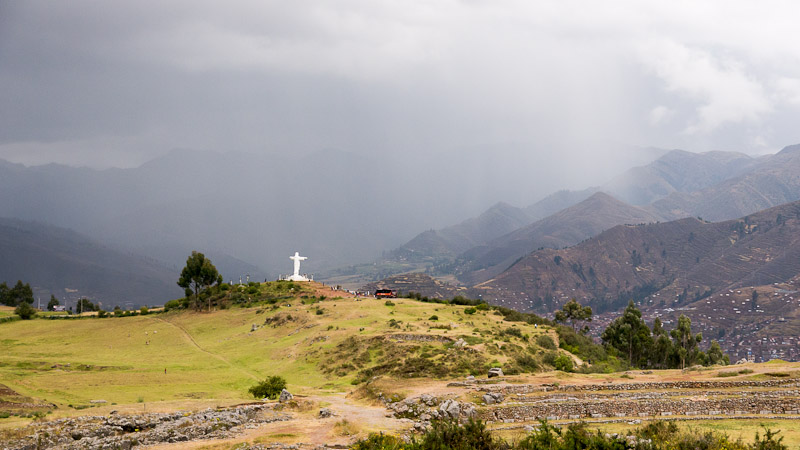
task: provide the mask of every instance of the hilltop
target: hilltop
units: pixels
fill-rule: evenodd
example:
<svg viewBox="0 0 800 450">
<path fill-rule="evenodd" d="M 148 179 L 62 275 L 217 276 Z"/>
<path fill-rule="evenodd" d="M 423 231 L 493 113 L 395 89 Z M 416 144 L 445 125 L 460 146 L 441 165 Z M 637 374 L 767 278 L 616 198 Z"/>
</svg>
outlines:
<svg viewBox="0 0 800 450">
<path fill-rule="evenodd" d="M 213 448 L 279 443 L 311 448 L 324 444 L 347 445 L 373 431 L 403 436 L 425 427 L 431 417 L 478 418 L 488 421 L 494 431 L 513 439 L 545 416 L 558 426 L 580 418 L 601 429 L 670 414 L 681 420 L 704 418 L 696 427 L 725 427 L 727 421 L 752 433 L 760 420 L 778 421 L 792 443 L 797 441 L 796 391 L 787 390 L 797 383 L 800 366 L 781 362 L 724 369 L 713 367 L 688 370 L 582 374 L 552 371 L 551 358 L 565 356 L 582 365 L 582 360 L 559 348 L 559 333 L 547 324 L 522 322 L 506 311 L 403 299 L 379 300 L 358 297 L 314 283 L 273 282 L 222 289 L 222 309 L 211 312 L 173 309 L 160 314 L 78 319 L 53 318 L 0 323 L 0 338 L 5 352 L 0 371 L 0 439 L 21 444 L 34 435 L 47 447 L 51 443 L 128 445 L 159 444 L 161 448 L 180 448 L 202 438 Z M 285 403 L 253 401 L 246 388 L 269 375 L 285 376 L 294 399 Z M 485 374 L 490 366 L 502 367 L 505 375 L 489 380 Z M 702 395 L 702 400 L 688 404 L 681 399 Z M 722 415 L 720 408 L 736 409 L 736 415 Z"/>
<path fill-rule="evenodd" d="M 0 340 L 6 349 L 0 369 L 0 382 L 21 394 L 63 407 L 87 405 L 98 397 L 121 405 L 139 402 L 180 402 L 196 399 L 212 399 L 223 402 L 240 402 L 248 399 L 247 388 L 267 375 L 279 373 L 287 379 L 292 392 L 345 391 L 374 377 L 450 379 L 484 375 L 490 366 L 503 366 L 507 372 L 539 370 L 548 366 L 534 337 L 547 334 L 556 344 L 559 338 L 552 328 L 521 322 L 506 322 L 504 316 L 488 309 L 424 302 L 408 299 L 379 300 L 359 297 L 315 283 L 270 282 L 233 287 L 223 293 L 222 309 L 210 313 L 175 309 L 179 302 L 168 302 L 166 313 L 123 317 L 69 319 L 50 316 L 51 320 L 16 321 L 0 324 Z"/>
</svg>

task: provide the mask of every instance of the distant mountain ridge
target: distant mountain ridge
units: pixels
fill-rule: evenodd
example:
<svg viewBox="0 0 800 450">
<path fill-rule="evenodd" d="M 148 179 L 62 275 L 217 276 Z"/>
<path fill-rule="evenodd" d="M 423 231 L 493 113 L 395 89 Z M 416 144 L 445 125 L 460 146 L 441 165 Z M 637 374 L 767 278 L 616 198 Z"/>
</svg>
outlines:
<svg viewBox="0 0 800 450">
<path fill-rule="evenodd" d="M 548 217 L 518 229 L 459 255 L 458 260 L 465 262 L 457 267 L 457 273 L 460 279 L 468 285 L 477 284 L 492 278 L 507 268 L 516 260 L 539 248 L 560 248 L 573 245 L 616 225 L 646 223 L 659 221 L 659 217 L 643 209 L 626 204 L 603 192 L 598 192 L 585 200 Z"/>
<path fill-rule="evenodd" d="M 102 302 L 104 307 L 154 305 L 162 304 L 166 301 L 183 295 L 183 291 L 177 286 L 178 270 L 166 267 L 154 260 L 120 252 L 101 245 L 84 236 L 67 229 L 16 219 L 0 218 L 0 281 L 12 282 L 19 280 L 30 283 L 38 295 L 53 293 L 63 305 L 65 298 L 85 297 Z M 50 300 L 46 296 L 43 301 Z"/>
<path fill-rule="evenodd" d="M 669 306 L 679 306 L 705 297 L 719 290 L 785 282 L 800 274 L 800 200 L 733 220 L 711 223 L 692 218 L 646 225 L 619 225 L 569 249 L 534 251 L 495 278 L 477 286 L 473 292 L 504 305 L 533 311 L 551 311 L 570 298 L 574 297 L 600 311 L 616 309 L 631 300 L 640 301 L 653 293 L 668 301 Z"/>
</svg>

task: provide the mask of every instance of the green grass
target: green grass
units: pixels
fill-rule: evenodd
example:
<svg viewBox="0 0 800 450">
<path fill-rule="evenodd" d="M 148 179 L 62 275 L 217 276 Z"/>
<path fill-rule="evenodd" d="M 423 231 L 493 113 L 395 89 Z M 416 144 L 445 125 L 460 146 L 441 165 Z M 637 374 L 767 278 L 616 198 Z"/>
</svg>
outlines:
<svg viewBox="0 0 800 450">
<path fill-rule="evenodd" d="M 392 333 L 437 334 L 457 338 L 479 329 L 485 337 L 473 340 L 487 346 L 496 341 L 513 348 L 495 337 L 509 326 L 500 317 L 484 310 L 467 316 L 462 307 L 394 299 L 395 306 L 387 309 L 380 300 L 327 299 L 306 305 L 292 297 L 273 306 L 262 304 L 248 308 L 235 307 L 210 313 L 181 310 L 155 315 L 67 320 L 48 320 L 14 321 L 0 324 L 0 347 L 4 353 L 0 365 L 0 382 L 21 394 L 59 405 L 87 405 L 90 400 L 101 399 L 121 405 L 143 403 L 179 401 L 190 399 L 211 399 L 231 402 L 248 400 L 247 388 L 270 375 L 281 375 L 287 380 L 291 391 L 342 391 L 351 389 L 357 369 L 335 378 L 319 369 L 338 344 L 349 337 L 368 338 Z M 442 343 L 434 343 L 425 351 L 418 342 L 406 345 L 419 347 L 411 356 L 427 351 L 435 358 L 441 358 Z M 267 325 L 264 321 L 277 315 L 292 315 L 293 319 L 278 326 Z M 286 285 L 269 283 L 260 289 L 273 295 L 282 294 Z M 450 325 L 452 330 L 430 329 L 429 317 L 435 313 L 439 318 L 438 323 Z M 532 335 L 544 330 L 534 330 L 532 325 L 517 323 L 523 334 Z M 501 352 L 490 357 L 506 363 L 511 357 Z M 375 364 L 379 356 L 373 353 L 365 359 L 367 365 Z M 399 329 L 389 327 L 390 318 L 401 324 Z M 522 345 L 518 337 L 510 341 Z M 303 289 L 295 295 L 308 295 Z M 251 333 L 254 323 L 258 328 Z"/>
</svg>

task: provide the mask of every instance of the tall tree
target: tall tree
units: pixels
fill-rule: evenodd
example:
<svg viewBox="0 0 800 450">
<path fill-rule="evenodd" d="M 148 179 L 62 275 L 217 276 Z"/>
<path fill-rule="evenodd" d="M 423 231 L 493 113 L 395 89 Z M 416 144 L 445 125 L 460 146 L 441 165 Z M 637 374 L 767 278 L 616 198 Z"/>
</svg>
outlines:
<svg viewBox="0 0 800 450">
<path fill-rule="evenodd" d="M 186 265 L 182 271 L 177 284 L 187 290 L 187 296 L 194 292 L 195 301 L 199 306 L 199 294 L 214 283 L 222 284 L 222 277 L 210 260 L 205 257 L 203 253 L 194 251 L 187 259 Z M 211 300 L 209 296 L 208 310 L 211 311 Z"/>
<path fill-rule="evenodd" d="M 709 365 L 720 364 L 726 365 L 728 362 L 725 361 L 726 355 L 722 351 L 720 344 L 716 340 L 712 340 L 711 344 L 707 353 L 708 361 Z"/>
<path fill-rule="evenodd" d="M 32 305 L 34 301 L 32 289 L 29 284 L 23 284 L 21 280 L 19 280 L 13 288 L 9 289 L 6 283 L 0 284 L 0 301 L 4 304 L 10 306 L 17 306 L 24 302 Z"/>
<path fill-rule="evenodd" d="M 672 343 L 667 332 L 663 327 L 661 320 L 659 318 L 655 318 L 652 329 L 653 348 L 651 352 L 649 352 L 650 366 L 657 368 L 668 368 L 668 361 L 673 351 Z"/>
<path fill-rule="evenodd" d="M 687 360 L 691 363 L 699 356 L 698 345 L 702 340 L 702 333 L 692 336 L 691 325 L 691 321 L 686 315 L 680 315 L 677 326 L 670 333 L 679 358 L 681 362 L 681 369 L 685 369 Z"/>
<path fill-rule="evenodd" d="M 647 365 L 646 357 L 652 345 L 652 339 L 650 335 L 650 330 L 641 317 L 641 312 L 631 300 L 622 315 L 613 321 L 604 331 L 601 337 L 604 344 L 608 347 L 616 349 L 618 353 L 625 356 L 629 363 L 633 366 L 641 367 Z"/>
<path fill-rule="evenodd" d="M 52 312 L 55 308 L 56 305 L 57 307 L 60 303 L 59 302 L 53 294 L 51 294 L 51 297 L 47 305 L 47 310 Z"/>
<path fill-rule="evenodd" d="M 579 323 L 592 321 L 592 308 L 588 306 L 583 306 L 574 298 L 573 298 L 563 306 L 562 310 L 555 312 L 555 320 L 558 322 L 565 323 L 570 320 L 574 332 L 577 331 L 577 324 Z M 588 329 L 581 329 L 582 332 L 588 331 Z"/>
</svg>

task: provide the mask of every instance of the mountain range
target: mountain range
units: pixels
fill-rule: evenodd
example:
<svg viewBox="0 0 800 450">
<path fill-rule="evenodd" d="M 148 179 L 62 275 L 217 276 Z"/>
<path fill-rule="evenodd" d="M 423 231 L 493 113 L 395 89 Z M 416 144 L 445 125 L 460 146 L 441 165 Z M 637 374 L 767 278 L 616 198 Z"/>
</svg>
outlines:
<svg viewBox="0 0 800 450">
<path fill-rule="evenodd" d="M 559 191 L 525 208 L 518 208 L 505 204 L 496 205 L 477 217 L 439 230 L 428 230 L 391 252 L 374 265 L 401 271 L 422 271 L 441 277 L 454 276 L 466 287 L 489 280 L 507 269 L 515 261 L 538 248 L 560 248 L 573 245 L 617 225 L 666 221 L 686 217 L 700 217 L 716 221 L 735 218 L 800 198 L 800 145 L 785 147 L 780 153 L 755 158 L 741 153 L 725 152 L 692 153 L 678 150 L 668 152 L 650 164 L 632 168 L 599 186 L 577 191 Z M 386 274 L 388 270 L 372 269 L 370 273 Z"/>
<path fill-rule="evenodd" d="M 36 296 L 46 303 L 50 294 L 55 295 L 63 305 L 66 299 L 69 304 L 81 297 L 98 299 L 107 307 L 118 305 L 133 307 L 162 304 L 167 300 L 182 296 L 183 290 L 177 286 L 178 270 L 164 266 L 155 260 L 114 250 L 99 244 L 84 236 L 67 229 L 16 219 L 0 218 L 0 281 L 7 281 L 11 286 L 17 279 L 30 283 Z"/>
</svg>

